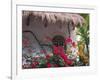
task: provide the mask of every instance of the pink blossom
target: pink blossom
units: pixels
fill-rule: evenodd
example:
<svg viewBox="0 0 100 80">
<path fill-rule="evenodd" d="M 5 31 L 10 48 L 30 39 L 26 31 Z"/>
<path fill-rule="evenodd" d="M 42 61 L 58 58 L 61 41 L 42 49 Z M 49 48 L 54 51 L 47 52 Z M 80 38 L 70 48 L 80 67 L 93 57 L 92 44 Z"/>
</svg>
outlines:
<svg viewBox="0 0 100 80">
<path fill-rule="evenodd" d="M 76 45 L 76 43 L 74 42 L 72 42 L 72 46 L 75 47 Z"/>
<path fill-rule="evenodd" d="M 53 47 L 53 53 L 57 55 L 59 52 L 59 51 L 58 47 L 54 46 Z"/>
<path fill-rule="evenodd" d="M 53 46 L 54 52 L 54 54 L 58 55 L 63 59 L 66 64 L 71 65 L 72 63 L 72 61 L 70 61 L 64 51 L 64 48 L 61 46 Z"/>
<path fill-rule="evenodd" d="M 50 57 L 50 55 L 46 55 L 46 59 L 49 59 Z"/>
<path fill-rule="evenodd" d="M 70 43 L 71 42 L 72 44 L 72 39 L 71 38 L 67 38 L 66 41 L 68 43 Z"/>
<path fill-rule="evenodd" d="M 51 63 L 47 63 L 47 67 L 52 67 L 52 64 Z"/>
</svg>

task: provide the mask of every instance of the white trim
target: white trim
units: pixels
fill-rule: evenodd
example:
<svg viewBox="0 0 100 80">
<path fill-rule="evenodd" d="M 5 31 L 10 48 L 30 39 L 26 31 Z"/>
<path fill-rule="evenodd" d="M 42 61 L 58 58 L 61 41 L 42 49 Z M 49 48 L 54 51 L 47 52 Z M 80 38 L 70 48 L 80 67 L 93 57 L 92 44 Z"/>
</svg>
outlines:
<svg viewBox="0 0 100 80">
<path fill-rule="evenodd" d="M 13 74 L 12 76 L 13 80 L 15 80 L 15 78 L 19 80 L 19 79 L 24 80 L 32 79 L 36 78 L 40 78 L 41 76 L 41 78 L 48 77 L 46 78 L 50 77 L 49 78 L 52 76 L 55 77 L 60 76 L 65 77 L 66 75 L 71 76 L 78 75 L 82 76 L 80 75 L 96 74 L 97 69 L 96 68 L 96 60 L 97 54 L 93 54 L 96 53 L 95 42 L 96 42 L 95 40 L 96 34 L 93 32 L 97 31 L 95 30 L 96 22 L 96 18 L 95 16 L 96 12 L 94 8 L 90 8 L 86 9 L 88 7 L 80 7 L 76 8 L 72 6 L 72 9 L 70 8 L 71 6 L 62 6 L 62 8 L 58 7 L 58 5 L 55 9 L 53 5 L 53 7 L 47 7 L 42 5 L 40 6 L 36 5 L 38 6 L 28 6 L 30 5 L 26 6 L 22 6 L 22 4 L 20 5 L 16 5 L 16 9 L 15 7 L 15 5 L 13 9 L 12 24 L 12 74 Z M 74 67 L 62 68 L 58 68 L 42 69 L 36 69 L 22 70 L 21 65 L 22 67 L 21 62 L 22 59 L 21 58 L 22 50 L 21 45 L 22 47 L 21 43 L 22 37 L 21 38 L 22 30 L 22 16 L 21 11 L 24 10 L 31 10 L 36 11 L 34 10 L 43 11 L 49 11 L 60 12 L 64 12 L 81 13 L 89 13 L 90 15 L 90 58 L 91 56 L 90 61 L 90 66 L 84 67 Z M 16 67 L 17 64 L 16 60 L 18 60 L 18 66 Z M 16 57 L 17 55 L 17 59 Z M 17 10 L 14 10 L 15 9 Z M 16 53 L 17 52 L 19 53 Z M 17 70 L 19 71 L 16 71 Z"/>
</svg>

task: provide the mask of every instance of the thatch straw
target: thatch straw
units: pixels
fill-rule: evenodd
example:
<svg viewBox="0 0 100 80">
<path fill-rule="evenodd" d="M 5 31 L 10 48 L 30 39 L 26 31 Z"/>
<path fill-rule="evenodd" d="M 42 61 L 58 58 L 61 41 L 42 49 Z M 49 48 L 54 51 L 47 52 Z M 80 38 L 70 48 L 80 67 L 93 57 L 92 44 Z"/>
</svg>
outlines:
<svg viewBox="0 0 100 80">
<path fill-rule="evenodd" d="M 77 26 L 78 25 L 82 26 L 82 25 L 85 21 L 83 17 L 78 14 L 74 13 L 70 13 L 60 12 L 52 12 L 38 11 L 23 11 L 23 14 L 21 15 L 26 16 L 30 16 L 30 19 L 32 17 L 36 18 L 41 19 L 42 22 L 45 22 L 49 24 L 53 23 L 54 24 L 59 21 L 61 23 L 65 23 L 72 22 L 73 26 Z M 34 20 L 36 20 L 35 18 Z"/>
</svg>

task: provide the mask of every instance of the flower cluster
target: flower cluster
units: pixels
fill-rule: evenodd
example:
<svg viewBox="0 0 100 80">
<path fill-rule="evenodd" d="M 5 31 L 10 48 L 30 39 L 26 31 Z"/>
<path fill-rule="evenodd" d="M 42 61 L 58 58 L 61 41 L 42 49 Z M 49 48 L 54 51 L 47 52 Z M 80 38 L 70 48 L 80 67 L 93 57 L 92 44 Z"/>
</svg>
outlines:
<svg viewBox="0 0 100 80">
<path fill-rule="evenodd" d="M 73 42 L 71 38 L 66 38 L 64 46 L 65 45 L 67 45 L 67 50 L 65 50 L 63 46 L 60 46 L 52 45 L 52 52 L 50 53 L 51 52 L 48 53 L 43 50 L 41 50 L 39 54 L 40 54 L 40 55 L 34 56 L 29 59 L 28 60 L 29 56 L 26 60 L 23 60 L 23 64 L 24 62 L 23 66 L 24 70 L 26 68 L 43 68 L 58 67 L 73 66 L 81 64 L 80 62 L 79 64 L 79 57 L 77 53 L 78 53 L 77 46 L 75 42 Z M 31 49 L 27 50 L 31 53 L 35 54 L 36 52 L 33 50 Z M 44 52 L 44 56 L 39 56 L 42 55 L 43 54 Z M 28 41 L 25 41 L 25 45 L 27 42 Z"/>
</svg>

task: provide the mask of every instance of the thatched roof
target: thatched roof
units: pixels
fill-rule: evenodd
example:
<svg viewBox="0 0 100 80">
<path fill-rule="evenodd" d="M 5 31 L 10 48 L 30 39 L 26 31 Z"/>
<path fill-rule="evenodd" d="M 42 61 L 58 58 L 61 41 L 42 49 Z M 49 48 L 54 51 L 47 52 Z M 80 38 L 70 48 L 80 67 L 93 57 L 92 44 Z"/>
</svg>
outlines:
<svg viewBox="0 0 100 80">
<path fill-rule="evenodd" d="M 60 12 L 52 12 L 38 11 L 23 11 L 23 14 L 21 15 L 26 16 L 27 16 L 29 21 L 29 18 L 32 18 L 30 17 L 34 18 L 35 21 L 37 18 L 41 20 L 41 21 L 49 24 L 53 23 L 54 25 L 56 22 L 60 22 L 61 24 L 65 23 L 72 22 L 72 25 L 75 26 L 79 25 L 82 26 L 82 25 L 85 21 L 83 17 L 76 13 L 72 13 Z"/>
</svg>

